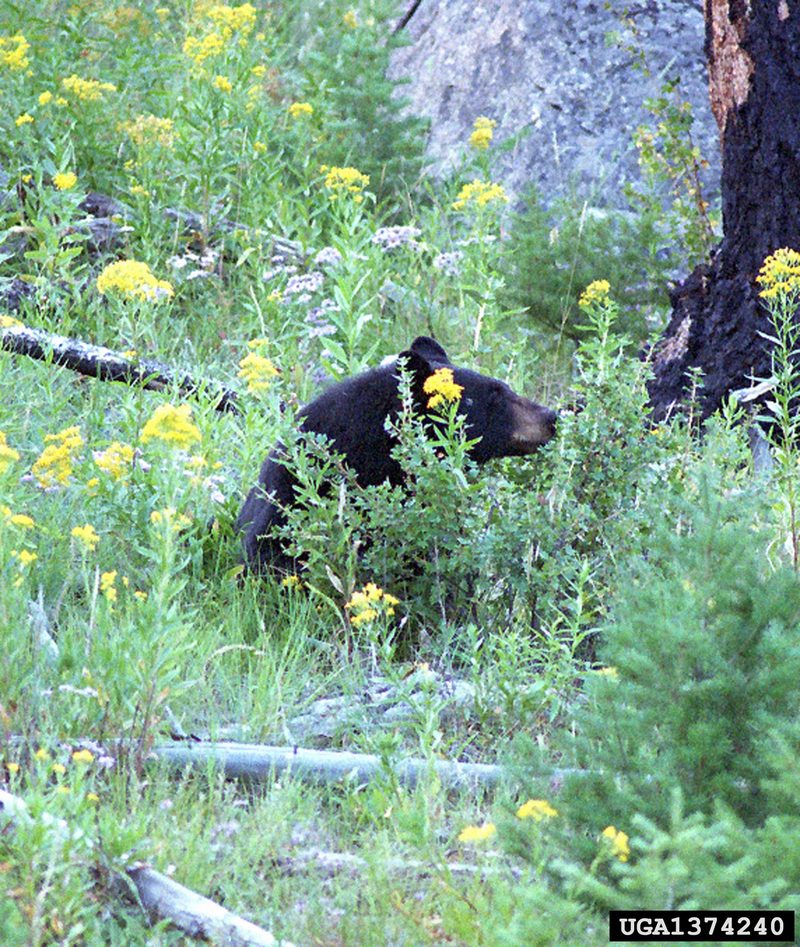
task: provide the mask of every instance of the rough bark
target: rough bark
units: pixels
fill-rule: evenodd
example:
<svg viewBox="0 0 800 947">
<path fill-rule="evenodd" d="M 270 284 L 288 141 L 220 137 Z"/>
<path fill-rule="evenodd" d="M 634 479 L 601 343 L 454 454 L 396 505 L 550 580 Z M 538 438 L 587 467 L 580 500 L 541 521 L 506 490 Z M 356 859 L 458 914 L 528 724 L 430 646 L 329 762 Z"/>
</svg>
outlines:
<svg viewBox="0 0 800 947">
<path fill-rule="evenodd" d="M 719 126 L 722 152 L 723 239 L 710 261 L 697 267 L 671 294 L 672 317 L 653 354 L 654 377 L 649 390 L 656 419 L 667 416 L 688 398 L 689 389 L 688 370 L 699 367 L 704 375 L 698 397 L 703 418 L 714 412 L 732 390 L 749 386 L 751 380 L 769 377 L 771 366 L 769 344 L 760 333 L 768 328 L 754 281 L 765 257 L 780 247 L 800 248 L 800 8 L 787 0 L 706 0 L 706 45 L 711 105 Z"/>
</svg>

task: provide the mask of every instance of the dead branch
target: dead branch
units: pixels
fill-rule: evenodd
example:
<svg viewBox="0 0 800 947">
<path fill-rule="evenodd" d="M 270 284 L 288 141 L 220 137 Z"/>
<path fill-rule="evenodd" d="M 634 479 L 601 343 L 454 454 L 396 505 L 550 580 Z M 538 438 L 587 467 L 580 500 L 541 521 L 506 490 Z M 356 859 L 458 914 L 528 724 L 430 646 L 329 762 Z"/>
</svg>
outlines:
<svg viewBox="0 0 800 947">
<path fill-rule="evenodd" d="M 138 865 L 116 875 L 112 880 L 112 888 L 120 894 L 133 897 L 151 916 L 168 920 L 177 928 L 191 937 L 237 947 L 293 947 L 287 941 L 279 941 L 269 932 L 239 917 L 215 902 L 183 886 L 150 867 Z M 32 820 L 24 799 L 0 789 L 0 809 L 11 824 Z M 42 818 L 53 830 L 71 836 L 82 835 L 81 831 L 70 827 L 66 821 L 45 813 Z"/>
<path fill-rule="evenodd" d="M 220 767 L 227 777 L 258 782 L 273 779 L 277 774 L 285 773 L 310 782 L 325 783 L 351 780 L 364 784 L 382 773 L 391 773 L 400 783 L 413 787 L 427 775 L 434 775 L 445 787 L 494 787 L 499 784 L 504 770 L 497 765 L 436 760 L 409 759 L 393 764 L 389 771 L 378 756 L 359 753 L 244 744 L 231 742 L 208 743 L 202 742 L 180 742 L 153 747 L 153 753 L 171 767 L 182 770 L 188 767 L 206 768 L 211 764 Z"/>
<path fill-rule="evenodd" d="M 56 364 L 86 376 L 156 390 L 176 387 L 183 396 L 192 397 L 202 394 L 210 400 L 218 411 L 238 414 L 237 393 L 229 388 L 198 380 L 185 373 L 178 373 L 155 360 L 131 358 L 107 348 L 21 325 L 0 328 L 0 349 L 39 360 Z"/>
</svg>

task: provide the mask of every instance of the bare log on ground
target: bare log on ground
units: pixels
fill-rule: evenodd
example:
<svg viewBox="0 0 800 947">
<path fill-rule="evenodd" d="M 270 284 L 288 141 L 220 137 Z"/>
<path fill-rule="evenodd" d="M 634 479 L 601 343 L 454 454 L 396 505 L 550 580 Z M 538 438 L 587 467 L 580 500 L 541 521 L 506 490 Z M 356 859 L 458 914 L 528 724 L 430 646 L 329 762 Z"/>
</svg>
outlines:
<svg viewBox="0 0 800 947">
<path fill-rule="evenodd" d="M 236 391 L 214 383 L 206 383 L 185 373 L 178 373 L 159 362 L 147 359 L 131 358 L 107 348 L 25 326 L 0 327 L 0 349 L 64 367 L 83 375 L 107 381 L 114 381 L 153 390 L 177 387 L 182 396 L 193 397 L 203 394 L 219 412 L 239 413 Z"/>
<path fill-rule="evenodd" d="M 140 865 L 117 874 L 112 880 L 112 888 L 120 894 L 133 898 L 153 917 L 166 920 L 189 936 L 235 947 L 293 947 L 288 941 L 279 941 L 269 932 L 234 914 L 215 902 L 181 885 L 154 869 Z M 12 824 L 32 818 L 23 799 L 0 789 L 0 811 Z M 82 835 L 81 830 L 73 828 L 64 820 L 46 814 L 42 818 L 54 831 L 73 837 Z"/>
<path fill-rule="evenodd" d="M 378 756 L 359 753 L 244 744 L 231 742 L 209 743 L 187 742 L 154 746 L 153 753 L 171 767 L 183 770 L 188 767 L 219 767 L 230 778 L 254 781 L 263 781 L 274 778 L 276 774 L 285 773 L 310 782 L 327 783 L 348 780 L 365 783 L 388 770 Z M 391 772 L 401 783 L 413 787 L 427 775 L 432 774 L 446 787 L 496 787 L 503 777 L 503 769 L 496 765 L 435 760 L 407 759 L 392 765 Z"/>
</svg>

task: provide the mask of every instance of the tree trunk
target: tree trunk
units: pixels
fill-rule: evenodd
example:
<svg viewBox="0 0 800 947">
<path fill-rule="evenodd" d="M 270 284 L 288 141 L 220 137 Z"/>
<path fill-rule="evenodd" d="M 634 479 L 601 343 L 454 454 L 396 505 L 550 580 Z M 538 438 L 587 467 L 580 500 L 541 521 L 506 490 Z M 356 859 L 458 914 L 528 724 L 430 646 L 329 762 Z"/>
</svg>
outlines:
<svg viewBox="0 0 800 947">
<path fill-rule="evenodd" d="M 682 284 L 671 291 L 672 317 L 653 353 L 654 378 L 649 388 L 655 418 L 665 418 L 688 397 L 691 383 L 686 371 L 697 367 L 704 373 L 697 395 L 702 418 L 714 412 L 731 390 L 747 387 L 751 379 L 770 376 L 770 345 L 759 333 L 769 329 L 754 281 L 765 257 L 782 246 L 800 250 L 800 3 L 796 0 L 705 0 L 706 42 L 711 105 L 720 130 L 722 154 L 723 239 L 710 261 L 697 267 Z"/>
</svg>

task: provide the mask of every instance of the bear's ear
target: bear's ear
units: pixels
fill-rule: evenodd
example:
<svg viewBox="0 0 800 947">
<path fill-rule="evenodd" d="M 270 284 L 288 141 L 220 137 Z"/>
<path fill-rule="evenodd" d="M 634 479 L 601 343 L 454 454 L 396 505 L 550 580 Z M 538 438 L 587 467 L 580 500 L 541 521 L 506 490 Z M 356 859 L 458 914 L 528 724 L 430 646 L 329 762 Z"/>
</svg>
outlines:
<svg viewBox="0 0 800 947">
<path fill-rule="evenodd" d="M 431 337 L 419 336 L 412 344 L 409 350 L 400 353 L 400 357 L 405 359 L 408 368 L 416 378 L 424 380 L 438 368 L 450 365 L 449 357 L 443 348 Z"/>
</svg>

